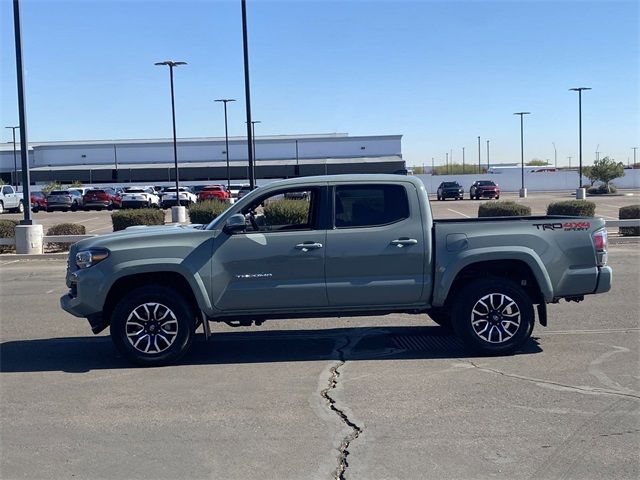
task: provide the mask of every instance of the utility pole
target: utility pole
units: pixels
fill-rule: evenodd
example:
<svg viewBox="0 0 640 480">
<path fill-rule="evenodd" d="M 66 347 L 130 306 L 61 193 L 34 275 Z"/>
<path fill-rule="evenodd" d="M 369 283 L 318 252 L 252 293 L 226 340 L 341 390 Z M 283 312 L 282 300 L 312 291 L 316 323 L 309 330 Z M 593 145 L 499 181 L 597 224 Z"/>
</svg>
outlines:
<svg viewBox="0 0 640 480">
<path fill-rule="evenodd" d="M 572 156 L 568 156 L 569 164 L 569 168 L 571 168 L 571 162 Z"/>
<path fill-rule="evenodd" d="M 481 160 L 480 141 L 480 136 L 477 137 L 478 141 L 478 174 L 482 173 L 481 172 Z"/>
<path fill-rule="evenodd" d="M 449 155 L 447 151 L 446 154 L 446 173 L 449 174 Z"/>
<path fill-rule="evenodd" d="M 490 141 L 488 140 L 486 141 L 487 147 L 487 170 L 491 169 L 490 168 L 490 162 L 489 149 L 489 145 Z"/>
<path fill-rule="evenodd" d="M 634 162 L 634 167 L 636 163 L 636 152 L 638 148 L 639 147 L 632 147 L 632 148 L 634 152 L 633 156 Z"/>
<path fill-rule="evenodd" d="M 530 114 L 530 112 L 518 112 L 513 115 L 520 115 L 521 137 L 521 189 L 518 195 L 522 198 L 527 198 L 527 192 L 525 188 L 524 181 L 524 158 L 523 135 L 523 121 L 524 115 Z"/>
<path fill-rule="evenodd" d="M 465 171 L 465 147 L 462 147 L 462 172 L 464 175 Z"/>
<path fill-rule="evenodd" d="M 552 142 L 552 144 L 554 148 L 554 165 L 556 169 L 557 167 L 557 152 L 555 142 Z"/>
<path fill-rule="evenodd" d="M 576 199 L 586 199 L 586 194 L 585 189 L 582 188 L 582 164 L 583 166 L 582 158 L 582 126 L 581 103 L 581 95 L 583 90 L 590 90 L 590 87 L 577 87 L 569 89 L 571 91 L 577 91 L 579 95 L 579 182 L 578 187 L 576 191 Z"/>
</svg>

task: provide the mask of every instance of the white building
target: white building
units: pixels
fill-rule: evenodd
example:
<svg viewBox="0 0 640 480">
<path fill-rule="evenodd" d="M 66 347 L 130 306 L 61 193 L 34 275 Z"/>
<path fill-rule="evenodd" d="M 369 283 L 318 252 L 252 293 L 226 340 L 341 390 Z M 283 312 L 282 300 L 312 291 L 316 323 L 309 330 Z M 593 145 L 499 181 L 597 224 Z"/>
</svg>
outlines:
<svg viewBox="0 0 640 480">
<path fill-rule="evenodd" d="M 29 148 L 30 175 L 32 183 L 44 183 L 54 180 L 65 182 L 79 180 L 86 183 L 167 182 L 175 180 L 173 139 L 150 140 L 114 140 L 59 142 L 31 142 Z M 401 135 L 367 136 L 351 137 L 343 133 L 330 134 L 255 137 L 255 160 L 256 178 L 283 178 L 295 176 L 348 173 L 392 173 L 406 169 L 401 152 Z M 177 149 L 181 181 L 223 180 L 227 177 L 225 137 L 177 139 Z M 248 153 L 246 137 L 229 137 L 229 158 L 231 178 L 235 180 L 248 179 Z M 6 182 L 10 181 L 14 166 L 13 143 L 9 142 L 0 146 L 0 174 Z M 17 160 L 18 178 L 20 179 L 20 155 L 18 151 Z"/>
</svg>

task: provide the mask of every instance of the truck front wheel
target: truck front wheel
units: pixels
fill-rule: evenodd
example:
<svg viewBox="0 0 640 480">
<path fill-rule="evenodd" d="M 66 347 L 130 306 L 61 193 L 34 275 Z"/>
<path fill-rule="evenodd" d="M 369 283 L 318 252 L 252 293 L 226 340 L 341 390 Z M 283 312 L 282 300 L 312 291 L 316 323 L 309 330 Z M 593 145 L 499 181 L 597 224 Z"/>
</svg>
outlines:
<svg viewBox="0 0 640 480">
<path fill-rule="evenodd" d="M 518 285 L 510 280 L 502 279 L 475 280 L 461 289 L 458 294 L 452 310 L 452 319 L 454 330 L 461 340 L 471 349 L 476 352 L 487 355 L 511 354 L 519 348 L 531 335 L 534 323 L 534 315 L 533 304 L 528 294 Z"/>
<path fill-rule="evenodd" d="M 136 289 L 125 295 L 115 307 L 111 318 L 110 331 L 113 342 L 119 351 L 130 361 L 143 366 L 156 366 L 163 365 L 176 361 L 188 351 L 195 333 L 196 316 L 188 303 L 180 293 L 171 288 L 159 285 L 148 285 Z"/>
</svg>

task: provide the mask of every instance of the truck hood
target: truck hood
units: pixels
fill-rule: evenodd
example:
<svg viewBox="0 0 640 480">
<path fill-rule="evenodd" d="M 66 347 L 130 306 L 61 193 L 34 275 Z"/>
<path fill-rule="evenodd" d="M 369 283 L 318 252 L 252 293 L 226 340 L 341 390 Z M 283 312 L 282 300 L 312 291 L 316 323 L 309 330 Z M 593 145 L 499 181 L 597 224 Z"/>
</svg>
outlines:
<svg viewBox="0 0 640 480">
<path fill-rule="evenodd" d="M 137 247 L 143 245 L 154 246 L 160 244 L 166 245 L 177 244 L 181 244 L 185 241 L 190 242 L 186 237 L 201 236 L 204 231 L 196 228 L 196 225 L 189 226 L 177 225 L 169 226 L 138 226 L 130 227 L 124 230 L 83 240 L 75 244 L 73 250 L 78 251 L 93 248 L 102 248 L 110 250 L 119 250 L 131 246 Z"/>
</svg>

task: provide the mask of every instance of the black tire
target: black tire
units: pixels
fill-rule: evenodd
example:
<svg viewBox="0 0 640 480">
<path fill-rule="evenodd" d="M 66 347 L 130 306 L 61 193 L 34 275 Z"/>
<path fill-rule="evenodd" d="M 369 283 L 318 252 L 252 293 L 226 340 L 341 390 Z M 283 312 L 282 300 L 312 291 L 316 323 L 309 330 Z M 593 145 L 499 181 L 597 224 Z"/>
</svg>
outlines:
<svg viewBox="0 0 640 480">
<path fill-rule="evenodd" d="M 38 206 L 34 206 L 33 208 L 32 206 L 32 212 L 34 213 L 38 213 L 39 209 L 39 207 Z"/>
<path fill-rule="evenodd" d="M 496 198 L 494 199 L 499 200 L 500 196 L 498 195 L 494 197 Z"/>
<path fill-rule="evenodd" d="M 136 289 L 124 296 L 116 306 L 111 316 L 110 331 L 112 340 L 119 351 L 129 360 L 141 366 L 158 366 L 175 362 L 188 351 L 195 335 L 196 315 L 190 305 L 181 294 L 172 288 L 158 285 L 148 285 Z M 146 315 L 146 321 L 136 322 L 136 313 L 140 319 Z M 154 321 L 157 316 L 162 317 Z"/>
<path fill-rule="evenodd" d="M 476 280 L 463 287 L 458 293 L 452 308 L 452 322 L 454 330 L 459 338 L 473 351 L 485 355 L 503 355 L 512 353 L 522 346 L 532 333 L 534 322 L 534 313 L 533 304 L 528 294 L 518 284 L 506 279 L 491 278 L 480 280 Z"/>
<path fill-rule="evenodd" d="M 78 205 L 75 201 L 71 206 L 71 211 L 73 212 L 77 211 L 78 207 Z"/>
<path fill-rule="evenodd" d="M 4 213 L 4 205 L 1 201 L 0 204 L 0 214 Z"/>
</svg>

